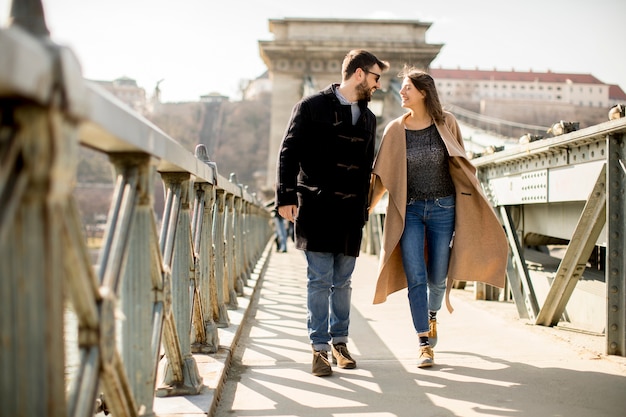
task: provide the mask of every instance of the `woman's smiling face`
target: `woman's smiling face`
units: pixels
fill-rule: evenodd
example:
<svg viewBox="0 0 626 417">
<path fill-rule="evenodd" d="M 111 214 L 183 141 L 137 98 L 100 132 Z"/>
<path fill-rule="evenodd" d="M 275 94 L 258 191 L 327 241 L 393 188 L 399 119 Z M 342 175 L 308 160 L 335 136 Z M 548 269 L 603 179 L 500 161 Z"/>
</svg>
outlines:
<svg viewBox="0 0 626 417">
<path fill-rule="evenodd" d="M 411 107 L 419 103 L 423 104 L 425 98 L 425 94 L 421 91 L 416 88 L 413 83 L 409 77 L 404 77 L 400 91 L 400 96 L 402 104 L 402 107 Z"/>
</svg>

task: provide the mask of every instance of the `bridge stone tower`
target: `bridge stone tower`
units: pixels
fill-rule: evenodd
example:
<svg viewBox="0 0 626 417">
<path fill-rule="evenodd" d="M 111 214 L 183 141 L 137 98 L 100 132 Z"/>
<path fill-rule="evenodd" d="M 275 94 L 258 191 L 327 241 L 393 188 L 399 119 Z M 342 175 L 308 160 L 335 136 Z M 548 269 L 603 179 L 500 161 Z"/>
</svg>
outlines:
<svg viewBox="0 0 626 417">
<path fill-rule="evenodd" d="M 303 97 L 341 80 L 341 65 L 346 53 L 352 49 L 365 49 L 373 53 L 379 58 L 390 63 L 390 68 L 381 78 L 382 90 L 374 94 L 370 107 L 378 117 L 380 132 L 389 120 L 402 114 L 397 94 L 390 90 L 390 85 L 405 64 L 427 69 L 443 45 L 425 43 L 425 33 L 432 24 L 411 20 L 329 19 L 286 18 L 269 20 L 269 29 L 274 35 L 274 40 L 259 42 L 260 54 L 268 68 L 272 86 L 272 98 L 267 186 L 274 187 L 278 150 L 294 104 Z"/>
</svg>

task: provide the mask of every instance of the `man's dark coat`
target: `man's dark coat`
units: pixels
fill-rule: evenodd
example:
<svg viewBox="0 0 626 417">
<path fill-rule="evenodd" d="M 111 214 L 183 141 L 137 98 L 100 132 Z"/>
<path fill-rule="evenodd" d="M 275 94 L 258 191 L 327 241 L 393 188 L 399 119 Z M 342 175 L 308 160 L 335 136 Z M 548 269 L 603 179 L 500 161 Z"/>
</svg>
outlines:
<svg viewBox="0 0 626 417">
<path fill-rule="evenodd" d="M 376 117 L 367 107 L 367 101 L 359 101 L 361 113 L 356 125 L 352 125 L 351 106 L 341 104 L 335 94 L 337 85 L 331 85 L 324 90 L 303 99 L 295 105 L 281 145 L 278 159 L 276 197 L 277 206 L 298 204 L 298 213 L 295 219 L 296 248 L 304 250 L 319 252 L 341 253 L 351 256 L 358 256 L 362 237 L 362 229 L 367 219 L 367 199 L 375 149 Z"/>
</svg>

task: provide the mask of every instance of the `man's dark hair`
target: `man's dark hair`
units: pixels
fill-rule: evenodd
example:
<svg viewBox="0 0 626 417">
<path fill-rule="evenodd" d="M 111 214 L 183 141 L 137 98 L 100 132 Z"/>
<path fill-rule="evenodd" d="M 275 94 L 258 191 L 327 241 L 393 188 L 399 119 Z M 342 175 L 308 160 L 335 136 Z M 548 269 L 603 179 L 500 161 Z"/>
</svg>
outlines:
<svg viewBox="0 0 626 417">
<path fill-rule="evenodd" d="M 383 72 L 389 68 L 389 63 L 381 60 L 371 53 L 364 50 L 359 49 L 355 50 L 352 50 L 345 55 L 342 66 L 342 70 L 343 80 L 346 80 L 352 76 L 358 68 L 368 70 L 375 65 L 378 65 Z"/>
</svg>

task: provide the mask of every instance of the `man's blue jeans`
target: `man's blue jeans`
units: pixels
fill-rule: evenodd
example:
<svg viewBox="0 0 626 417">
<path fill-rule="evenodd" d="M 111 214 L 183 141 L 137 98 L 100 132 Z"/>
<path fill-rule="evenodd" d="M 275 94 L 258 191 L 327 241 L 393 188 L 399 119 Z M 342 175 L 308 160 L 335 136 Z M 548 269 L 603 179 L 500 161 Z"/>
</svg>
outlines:
<svg viewBox="0 0 626 417">
<path fill-rule="evenodd" d="M 339 254 L 304 251 L 308 263 L 307 274 L 308 279 L 307 288 L 307 327 L 313 350 L 330 350 L 329 341 L 334 344 L 348 341 L 348 333 L 351 298 L 351 276 L 355 267 L 356 257 Z"/>
<path fill-rule="evenodd" d="M 446 281 L 455 223 L 455 196 L 449 196 L 430 200 L 418 200 L 407 205 L 405 228 L 400 242 L 402 251 L 403 265 L 407 278 L 409 303 L 414 326 L 417 334 L 429 332 L 428 311 L 438 311 L 441 307 L 446 287 Z M 427 247 L 427 261 L 424 255 L 425 243 Z"/>
</svg>

